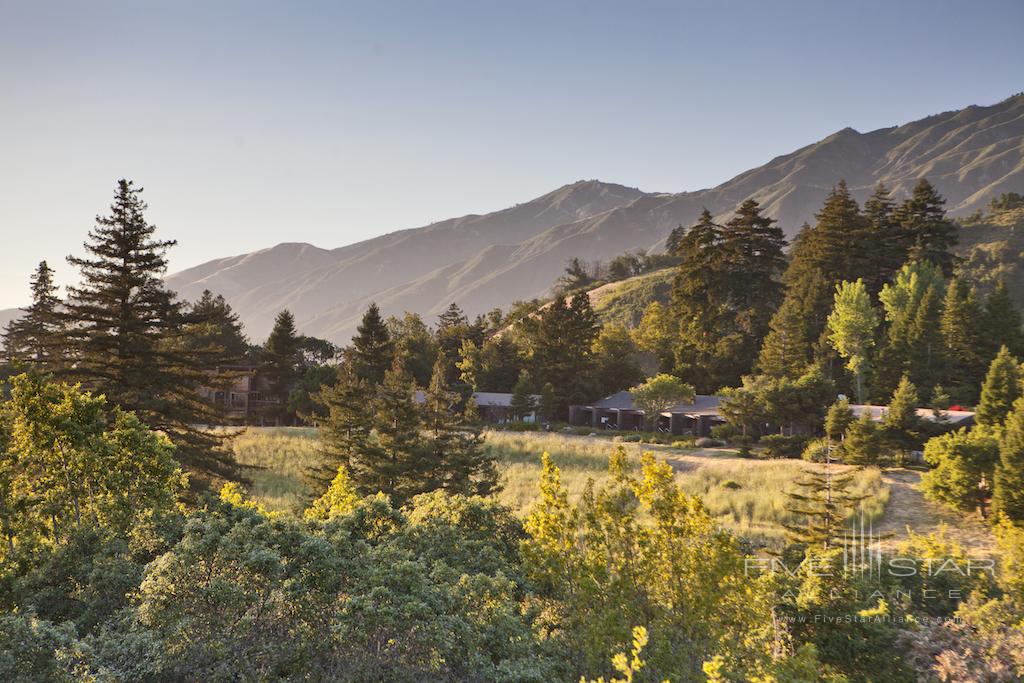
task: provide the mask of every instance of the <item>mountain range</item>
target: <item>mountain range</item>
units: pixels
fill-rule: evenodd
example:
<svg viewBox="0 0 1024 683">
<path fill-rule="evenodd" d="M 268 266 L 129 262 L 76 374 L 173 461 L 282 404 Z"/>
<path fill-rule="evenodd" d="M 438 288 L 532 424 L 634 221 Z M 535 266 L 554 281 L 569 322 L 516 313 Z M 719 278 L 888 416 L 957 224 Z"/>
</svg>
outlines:
<svg viewBox="0 0 1024 683">
<path fill-rule="evenodd" d="M 168 276 L 167 284 L 184 298 L 196 299 L 205 288 L 224 295 L 240 316 L 253 340 L 265 339 L 279 310 L 291 309 L 301 332 L 346 344 L 368 303 L 375 300 L 385 314 L 420 313 L 428 321 L 454 301 L 471 315 L 545 294 L 573 256 L 588 261 L 607 260 L 626 251 L 661 249 L 671 228 L 692 223 L 704 206 L 721 219 L 747 198 L 755 198 L 791 237 L 812 216 L 834 184 L 844 178 L 859 201 L 865 199 L 878 181 L 884 182 L 898 198 L 906 196 L 916 180 L 926 176 L 946 199 L 950 216 L 971 215 L 1004 191 L 1024 192 L 1024 92 L 991 106 L 971 106 L 902 125 L 864 133 L 848 128 L 734 177 L 716 187 L 692 192 L 654 193 L 596 180 L 578 181 L 522 204 L 484 215 L 469 215 L 396 232 L 332 250 L 301 243 L 285 243 L 258 251 L 211 261 Z"/>
</svg>

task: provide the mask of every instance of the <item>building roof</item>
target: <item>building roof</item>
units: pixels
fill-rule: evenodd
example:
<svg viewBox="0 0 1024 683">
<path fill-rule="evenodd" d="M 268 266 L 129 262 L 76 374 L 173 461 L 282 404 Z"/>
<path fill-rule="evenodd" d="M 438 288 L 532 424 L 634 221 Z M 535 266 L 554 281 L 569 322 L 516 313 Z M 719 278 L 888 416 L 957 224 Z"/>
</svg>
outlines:
<svg viewBox="0 0 1024 683">
<path fill-rule="evenodd" d="M 975 413 L 971 411 L 955 410 L 943 410 L 937 411 L 927 408 L 917 408 L 916 412 L 919 418 L 933 422 L 941 420 L 952 425 L 958 425 L 973 422 Z M 871 413 L 871 420 L 878 422 L 883 421 L 888 411 L 888 407 L 884 406 L 855 404 L 850 406 L 854 415 L 859 418 L 867 411 Z"/>
<path fill-rule="evenodd" d="M 513 393 L 491 392 L 474 392 L 473 397 L 478 406 L 486 406 L 507 407 L 511 406 Z M 540 395 L 532 395 L 534 402 L 539 401 Z"/>
<path fill-rule="evenodd" d="M 668 414 L 672 413 L 690 415 L 710 415 L 717 416 L 719 412 L 720 397 L 712 395 L 696 395 L 693 403 L 680 403 L 661 414 Z M 631 392 L 624 390 L 600 400 L 589 406 L 584 407 L 608 410 L 622 410 L 642 412 L 635 404 Z"/>
<path fill-rule="evenodd" d="M 471 395 L 479 407 L 510 407 L 513 394 L 500 392 L 475 392 Z M 420 403 L 425 402 L 425 392 L 421 390 L 415 390 L 415 402 Z M 531 395 L 535 402 L 539 401 L 540 395 Z"/>
</svg>

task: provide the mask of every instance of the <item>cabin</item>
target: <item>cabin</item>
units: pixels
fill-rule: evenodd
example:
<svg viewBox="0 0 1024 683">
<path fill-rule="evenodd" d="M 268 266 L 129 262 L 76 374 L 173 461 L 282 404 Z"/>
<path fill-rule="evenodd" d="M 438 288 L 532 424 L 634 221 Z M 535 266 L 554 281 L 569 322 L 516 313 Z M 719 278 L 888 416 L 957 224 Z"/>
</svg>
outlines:
<svg viewBox="0 0 1024 683">
<path fill-rule="evenodd" d="M 621 391 L 588 405 L 571 405 L 569 413 L 569 423 L 576 426 L 589 426 L 595 429 L 610 429 L 639 431 L 645 429 L 646 413 L 635 405 L 632 394 L 628 391 Z M 713 427 L 724 422 L 719 411 L 720 397 L 712 395 L 696 395 L 692 403 L 682 402 L 659 414 L 654 424 L 657 431 L 679 435 L 708 436 Z"/>
<path fill-rule="evenodd" d="M 501 392 L 475 392 L 470 395 L 476 404 L 478 418 L 484 423 L 503 424 L 513 421 L 511 407 L 513 394 Z M 520 422 L 532 423 L 537 421 L 537 415 L 535 411 L 523 417 Z M 417 390 L 414 395 L 415 401 L 421 404 L 425 401 L 425 393 L 421 390 Z M 533 406 L 539 405 L 540 395 L 532 395 Z"/>
<path fill-rule="evenodd" d="M 974 425 L 975 415 L 974 411 L 956 410 L 935 410 L 927 408 L 918 408 L 916 412 L 919 418 L 925 421 L 944 424 L 952 428 L 969 427 Z M 878 423 L 883 422 L 888 412 L 887 406 L 853 404 L 850 408 L 856 418 L 860 419 L 865 413 L 870 414 L 872 421 Z"/>
<path fill-rule="evenodd" d="M 215 388 L 207 387 L 200 388 L 200 395 L 223 411 L 226 424 L 237 425 L 277 426 L 278 418 L 266 416 L 273 408 L 280 405 L 280 401 L 271 394 L 268 382 L 259 372 L 259 367 L 255 365 L 236 365 L 219 368 L 219 373 L 230 379 L 230 384 Z"/>
</svg>

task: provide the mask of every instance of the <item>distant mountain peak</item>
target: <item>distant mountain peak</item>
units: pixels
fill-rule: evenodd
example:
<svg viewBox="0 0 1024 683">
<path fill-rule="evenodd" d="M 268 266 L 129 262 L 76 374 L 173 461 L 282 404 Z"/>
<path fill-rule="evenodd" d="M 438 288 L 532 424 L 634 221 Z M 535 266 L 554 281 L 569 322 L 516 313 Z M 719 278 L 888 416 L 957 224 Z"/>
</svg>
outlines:
<svg viewBox="0 0 1024 683">
<path fill-rule="evenodd" d="M 269 249 L 210 262 L 167 278 L 169 285 L 185 298 L 194 299 L 206 288 L 225 294 L 255 340 L 264 338 L 280 308 L 292 309 L 301 331 L 346 344 L 369 300 L 375 300 L 386 314 L 421 313 L 428 321 L 454 300 L 472 315 L 544 294 L 572 257 L 605 261 L 624 252 L 660 248 L 672 227 L 691 224 L 705 205 L 717 218 L 726 219 L 743 200 L 753 198 L 792 236 L 819 208 L 828 191 L 842 178 L 860 202 L 880 180 L 898 197 L 906 196 L 920 177 L 928 177 L 945 197 L 952 215 L 965 215 L 987 206 L 990 199 L 1005 191 L 1024 192 L 1024 92 L 996 104 L 970 107 L 864 133 L 849 126 L 709 189 L 677 193 L 654 193 L 596 179 L 579 179 L 533 199 L 491 213 L 464 215 L 329 250 L 291 241 Z"/>
</svg>

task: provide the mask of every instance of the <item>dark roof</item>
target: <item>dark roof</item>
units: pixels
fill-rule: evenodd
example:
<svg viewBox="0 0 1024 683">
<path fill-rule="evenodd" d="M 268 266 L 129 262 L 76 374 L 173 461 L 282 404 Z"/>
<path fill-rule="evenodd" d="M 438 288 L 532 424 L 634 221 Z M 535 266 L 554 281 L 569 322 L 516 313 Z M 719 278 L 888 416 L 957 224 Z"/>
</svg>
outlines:
<svg viewBox="0 0 1024 683">
<path fill-rule="evenodd" d="M 720 402 L 720 397 L 712 395 L 696 395 L 693 403 L 680 403 L 665 412 L 689 415 L 719 415 L 718 407 Z M 624 410 L 641 412 L 635 405 L 631 392 L 624 390 L 600 400 L 591 405 L 585 407 L 609 410 Z"/>
<path fill-rule="evenodd" d="M 955 410 L 941 410 L 937 411 L 927 408 L 916 408 L 916 415 L 923 420 L 934 422 L 943 421 L 951 425 L 968 425 L 973 424 L 975 413 L 971 411 Z M 880 422 L 884 420 L 888 410 L 888 406 L 866 405 L 855 404 L 850 406 L 851 410 L 856 417 L 861 417 L 865 412 L 869 412 L 873 421 Z"/>
</svg>

